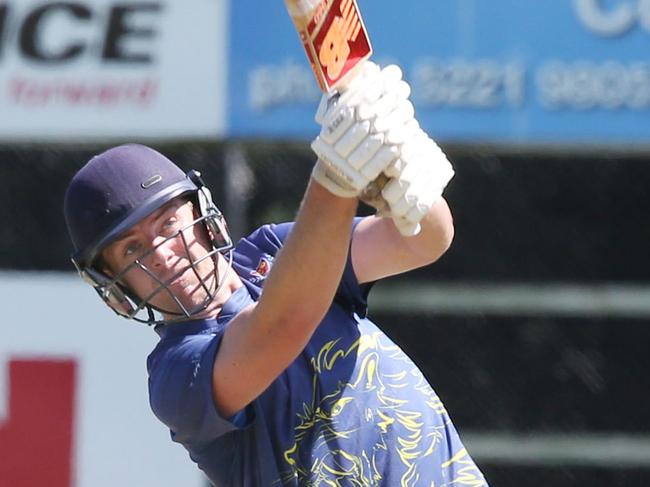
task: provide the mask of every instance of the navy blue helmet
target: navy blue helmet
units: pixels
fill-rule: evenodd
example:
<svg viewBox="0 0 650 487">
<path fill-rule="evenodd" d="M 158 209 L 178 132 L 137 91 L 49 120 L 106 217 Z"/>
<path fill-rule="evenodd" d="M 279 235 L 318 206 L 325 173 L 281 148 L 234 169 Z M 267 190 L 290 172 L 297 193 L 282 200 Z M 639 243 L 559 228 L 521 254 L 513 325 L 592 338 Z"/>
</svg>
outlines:
<svg viewBox="0 0 650 487">
<path fill-rule="evenodd" d="M 154 249 L 136 259 L 129 267 L 110 275 L 103 268 L 100 257 L 103 250 L 136 224 L 176 198 L 186 198 L 192 201 L 198 210 L 191 225 L 200 224 L 204 225 L 212 248 L 209 255 L 215 259 L 218 252 L 227 253 L 233 246 L 222 215 L 214 203 L 198 172 L 190 171 L 186 174 L 170 160 L 158 152 L 146 146 L 135 144 L 127 144 L 110 149 L 94 157 L 78 171 L 69 184 L 65 195 L 64 208 L 65 218 L 74 249 L 71 258 L 82 278 L 91 284 L 102 298 L 114 311 L 123 316 L 151 324 L 170 322 L 169 318 L 159 319 L 154 311 L 164 312 L 168 316 L 175 315 L 180 319 L 186 319 L 205 309 L 214 297 L 218 289 L 218 276 L 214 283 L 217 288 L 212 289 L 201 279 L 207 297 L 201 305 L 191 309 L 184 307 L 164 282 L 160 282 L 157 290 L 148 297 L 138 296 L 123 284 L 122 276 L 132 268 L 137 266 L 147 271 L 142 263 L 144 257 Z M 167 292 L 179 306 L 179 313 L 156 309 L 148 300 L 158 292 Z M 178 237 L 182 230 L 167 239 Z M 190 257 L 190 268 L 196 265 Z"/>
</svg>

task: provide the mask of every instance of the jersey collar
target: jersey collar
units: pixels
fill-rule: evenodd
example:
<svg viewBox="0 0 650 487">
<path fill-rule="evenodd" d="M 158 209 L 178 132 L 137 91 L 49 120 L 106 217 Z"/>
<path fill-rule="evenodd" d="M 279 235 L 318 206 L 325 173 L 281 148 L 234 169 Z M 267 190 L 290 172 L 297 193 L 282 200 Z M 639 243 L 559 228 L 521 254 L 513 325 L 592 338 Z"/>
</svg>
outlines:
<svg viewBox="0 0 650 487">
<path fill-rule="evenodd" d="M 219 333 L 239 311 L 254 301 L 245 285 L 240 288 L 236 289 L 224 304 L 219 314 L 216 318 L 211 318 L 194 320 L 168 325 L 160 325 L 154 328 L 161 338 L 207 333 Z"/>
</svg>

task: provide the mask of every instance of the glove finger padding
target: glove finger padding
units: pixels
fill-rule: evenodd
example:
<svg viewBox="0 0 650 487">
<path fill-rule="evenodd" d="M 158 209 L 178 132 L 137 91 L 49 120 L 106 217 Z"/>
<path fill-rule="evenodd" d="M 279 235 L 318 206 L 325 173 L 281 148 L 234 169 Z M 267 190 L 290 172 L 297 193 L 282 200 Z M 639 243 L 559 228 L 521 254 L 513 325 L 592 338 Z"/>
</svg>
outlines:
<svg viewBox="0 0 650 487">
<path fill-rule="evenodd" d="M 385 170 L 392 179 L 385 187 L 382 194 L 391 207 L 397 204 L 400 199 L 403 198 L 410 186 L 421 178 L 421 173 L 425 172 L 427 165 L 435 163 L 435 161 L 431 161 L 431 146 L 425 133 L 418 128 L 417 132 L 409 138 L 409 140 L 401 146 L 400 157 Z"/>
<path fill-rule="evenodd" d="M 356 119 L 354 107 L 344 106 L 335 113 L 331 114 L 337 117 L 328 116 L 326 123 L 322 127 L 319 137 L 332 146 L 337 141 L 353 126 L 356 121 Z M 332 100 L 332 104 L 336 104 L 336 100 Z"/>
<path fill-rule="evenodd" d="M 384 76 L 384 79 L 379 81 L 382 88 L 381 96 L 377 99 L 367 99 L 358 105 L 358 115 L 363 119 L 371 119 L 388 115 L 401 101 L 407 100 L 410 95 L 410 85 L 401 79 L 401 71 L 396 72 L 392 71 L 393 74 L 389 76 Z M 382 71 L 382 75 L 393 66 L 389 66 Z M 400 76 L 398 79 L 394 76 Z"/>
<path fill-rule="evenodd" d="M 413 135 L 402 148 L 401 157 L 391 165 L 390 170 L 395 171 L 400 170 L 399 174 L 391 178 L 382 191 L 382 195 L 390 209 L 390 214 L 396 226 L 402 235 L 413 235 L 420 231 L 419 224 L 436 201 L 440 198 L 445 187 L 454 174 L 453 168 L 444 153 L 433 140 L 423 132 Z"/>
<path fill-rule="evenodd" d="M 379 66 L 370 62 L 366 62 L 361 73 L 342 94 L 336 91 L 323 95 L 320 102 L 315 118 L 322 128 L 319 136 L 332 145 L 343 136 L 357 120 L 366 120 L 357 117 L 356 108 L 360 103 L 372 103 L 377 101 L 383 93 L 383 83 Z"/>
<path fill-rule="evenodd" d="M 425 168 L 421 162 L 413 162 L 406 166 L 399 178 L 393 179 L 384 187 L 382 194 L 389 205 L 393 216 L 403 216 L 415 205 L 425 189 L 429 178 Z"/>
<path fill-rule="evenodd" d="M 390 66 L 381 70 L 371 62 L 368 67 L 363 69 L 362 74 L 354 80 L 342 94 L 335 93 L 322 99 L 316 118 L 323 124 L 320 134 L 312 144 L 312 148 L 319 157 L 319 164 L 329 169 L 320 168 L 312 174 L 319 182 L 338 195 L 354 196 L 359 194 L 364 188 L 394 162 L 398 155 L 399 149 L 396 144 L 387 144 L 385 132 L 397 125 L 407 125 L 414 130 L 413 125 L 408 123 L 413 119 L 413 106 L 407 99 L 410 93 L 410 87 L 401 78 L 401 70 L 396 66 Z M 338 179 L 343 182 L 344 188 L 330 188 Z M 383 130 L 377 131 L 373 124 L 378 124 Z M 322 182 L 318 178 L 325 178 Z"/>
<path fill-rule="evenodd" d="M 370 122 L 366 121 L 362 121 L 353 124 L 343 136 L 335 143 L 333 148 L 340 157 L 347 158 L 352 152 L 355 149 L 370 135 Z"/>
<path fill-rule="evenodd" d="M 422 178 L 409 188 L 405 199 L 411 201 L 409 205 L 396 210 L 396 214 L 403 217 L 412 222 L 419 222 L 426 214 L 436 200 L 440 198 L 442 194 L 442 190 L 436 186 L 435 176 L 432 174 L 421 174 Z"/>
<path fill-rule="evenodd" d="M 311 177 L 329 191 L 337 196 L 345 198 L 352 198 L 356 196 L 357 190 L 349 184 L 345 176 L 339 173 L 335 172 L 333 168 L 324 163 L 320 160 L 318 160 L 312 171 Z"/>
<path fill-rule="evenodd" d="M 331 192 L 342 197 L 354 197 L 358 195 L 361 190 L 367 186 L 370 181 L 359 172 L 348 165 L 346 160 L 340 157 L 331 146 L 325 143 L 318 137 L 311 145 L 313 151 L 318 155 L 319 159 L 312 173 L 312 177 Z M 333 187 L 340 182 L 341 188 Z"/>
<path fill-rule="evenodd" d="M 390 145 L 383 145 L 360 169 L 362 174 L 371 181 L 374 181 L 390 164 L 391 166 L 399 154 L 399 150 L 397 147 Z"/>
<path fill-rule="evenodd" d="M 417 132 L 421 130 L 419 124 L 415 118 L 414 118 L 401 125 L 394 126 L 387 130 L 386 135 L 386 143 L 389 144 L 400 145 L 405 143 L 414 136 Z"/>
<path fill-rule="evenodd" d="M 377 100 L 361 103 L 357 108 L 358 116 L 363 119 L 373 120 L 380 117 L 385 117 L 393 111 L 402 101 L 407 100 L 410 89 L 409 85 L 405 81 L 400 81 L 394 86 L 385 86 L 381 97 Z"/>
<path fill-rule="evenodd" d="M 366 61 L 363 66 L 359 75 L 353 78 L 347 86 L 342 87 L 340 91 L 341 95 L 342 103 L 351 106 L 356 106 L 364 100 L 370 101 L 378 99 L 383 93 L 384 75 L 382 75 L 382 67 L 371 61 Z"/>
<path fill-rule="evenodd" d="M 349 155 L 347 158 L 348 163 L 354 168 L 358 170 L 365 166 L 383 145 L 383 134 L 368 134 L 362 141 Z"/>
<path fill-rule="evenodd" d="M 420 152 L 424 152 L 423 143 L 423 135 L 428 138 L 421 128 L 415 118 L 413 118 L 401 126 L 392 127 L 386 134 L 385 139 L 386 144 L 399 146 L 400 156 L 387 167 L 383 172 L 390 178 L 398 178 L 406 166 L 409 159 L 412 159 L 414 152 L 413 148 L 417 148 Z"/>
<path fill-rule="evenodd" d="M 335 90 L 331 92 L 324 94 L 321 98 L 315 117 L 316 122 L 322 126 L 327 124 L 326 115 L 333 116 L 331 111 L 334 105 L 339 102 L 344 106 L 352 107 L 358 105 L 363 99 L 368 98 L 367 100 L 378 99 L 383 92 L 383 81 L 380 75 L 381 69 L 377 64 L 368 61 L 364 63 L 360 72 L 344 90 L 340 91 Z"/>
<path fill-rule="evenodd" d="M 397 128 L 404 127 L 409 121 L 414 119 L 415 111 L 413 105 L 409 100 L 405 99 L 406 100 L 398 100 L 392 111 L 383 116 L 376 118 L 373 122 L 373 127 L 376 132 L 388 132 L 392 129 Z"/>
<path fill-rule="evenodd" d="M 401 79 L 401 71 L 396 65 L 389 66 L 380 71 L 377 65 L 367 62 L 369 68 L 363 70 L 361 79 L 355 78 L 353 82 L 342 94 L 335 92 L 322 96 L 315 120 L 323 127 L 321 134 L 329 144 L 336 140 L 347 130 L 354 120 L 374 120 L 379 117 L 386 117 L 407 100 L 410 94 L 410 86 Z M 378 132 L 385 131 L 382 129 L 374 129 Z"/>
</svg>

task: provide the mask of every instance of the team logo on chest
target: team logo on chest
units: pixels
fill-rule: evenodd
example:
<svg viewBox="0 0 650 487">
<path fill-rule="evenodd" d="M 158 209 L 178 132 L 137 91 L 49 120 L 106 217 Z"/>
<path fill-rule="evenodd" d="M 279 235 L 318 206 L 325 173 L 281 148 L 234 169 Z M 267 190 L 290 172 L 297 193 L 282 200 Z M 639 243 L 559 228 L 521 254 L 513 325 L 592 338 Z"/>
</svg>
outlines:
<svg viewBox="0 0 650 487">
<path fill-rule="evenodd" d="M 251 281 L 258 282 L 266 278 L 271 268 L 273 260 L 273 256 L 266 254 L 262 254 L 257 265 L 255 270 L 250 271 Z"/>
</svg>

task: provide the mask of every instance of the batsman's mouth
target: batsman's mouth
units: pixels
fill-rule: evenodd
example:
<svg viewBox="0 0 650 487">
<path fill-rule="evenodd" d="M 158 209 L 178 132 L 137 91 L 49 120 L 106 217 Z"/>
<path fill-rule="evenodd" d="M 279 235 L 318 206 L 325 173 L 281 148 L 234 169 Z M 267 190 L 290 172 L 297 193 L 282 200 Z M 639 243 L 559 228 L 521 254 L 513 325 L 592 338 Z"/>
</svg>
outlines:
<svg viewBox="0 0 650 487">
<path fill-rule="evenodd" d="M 174 288 L 185 288 L 191 286 L 192 284 L 196 285 L 198 280 L 197 276 L 194 269 L 189 265 L 171 274 L 167 279 L 163 281 L 167 287 Z"/>
<path fill-rule="evenodd" d="M 184 268 L 171 275 L 168 280 L 165 281 L 165 285 L 173 291 L 179 291 L 188 295 L 193 295 L 206 287 L 210 288 L 211 281 L 214 277 L 212 271 L 204 271 L 205 276 L 201 277 L 200 271 L 189 265 Z"/>
</svg>

